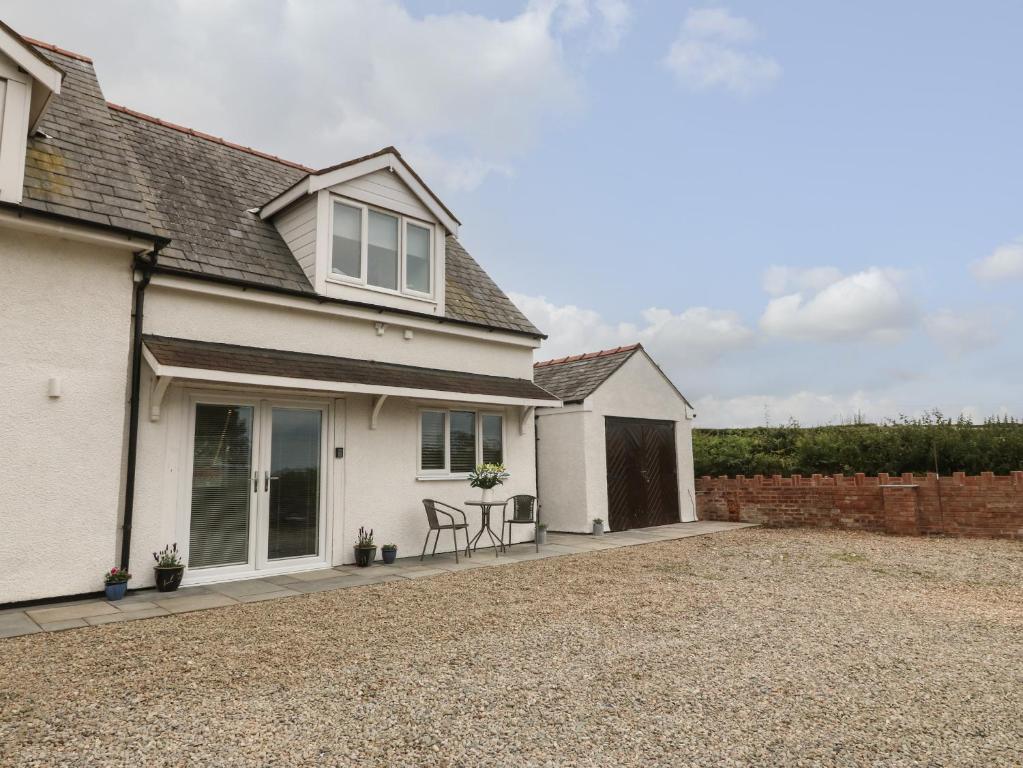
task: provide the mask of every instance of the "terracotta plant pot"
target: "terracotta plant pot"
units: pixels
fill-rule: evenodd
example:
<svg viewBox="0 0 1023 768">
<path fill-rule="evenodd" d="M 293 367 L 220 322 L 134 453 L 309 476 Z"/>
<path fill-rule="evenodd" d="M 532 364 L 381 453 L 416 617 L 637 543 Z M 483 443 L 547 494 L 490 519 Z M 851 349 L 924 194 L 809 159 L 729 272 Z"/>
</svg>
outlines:
<svg viewBox="0 0 1023 768">
<path fill-rule="evenodd" d="M 156 587 L 159 592 L 170 592 L 174 591 L 180 586 L 182 579 L 185 566 L 181 566 L 163 567 L 158 566 L 154 568 L 156 580 Z"/>
<path fill-rule="evenodd" d="M 371 565 L 375 558 L 377 547 L 360 547 L 356 546 L 354 549 L 356 566 L 361 567 L 367 567 Z"/>
</svg>

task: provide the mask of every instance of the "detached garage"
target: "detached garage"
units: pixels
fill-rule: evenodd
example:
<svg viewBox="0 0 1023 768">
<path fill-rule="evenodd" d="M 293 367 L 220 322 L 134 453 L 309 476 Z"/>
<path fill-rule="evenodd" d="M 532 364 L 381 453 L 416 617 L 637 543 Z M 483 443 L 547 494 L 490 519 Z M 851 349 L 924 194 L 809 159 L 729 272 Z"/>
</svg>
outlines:
<svg viewBox="0 0 1023 768">
<path fill-rule="evenodd" d="M 609 530 L 623 530 L 696 520 L 691 433 L 694 413 L 691 405 L 639 344 L 534 364 L 534 381 L 564 402 L 563 409 L 538 408 L 536 414 L 538 496 L 541 502 L 541 518 L 553 531 L 590 532 L 593 518 L 602 518 Z"/>
</svg>

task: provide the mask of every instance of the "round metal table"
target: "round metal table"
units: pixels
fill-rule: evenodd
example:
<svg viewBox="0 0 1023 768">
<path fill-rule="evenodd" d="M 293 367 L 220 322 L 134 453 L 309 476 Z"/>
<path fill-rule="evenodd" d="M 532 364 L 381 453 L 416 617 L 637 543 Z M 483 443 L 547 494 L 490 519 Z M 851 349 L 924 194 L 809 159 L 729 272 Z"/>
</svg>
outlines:
<svg viewBox="0 0 1023 768">
<path fill-rule="evenodd" d="M 494 533 L 490 526 L 490 520 L 491 510 L 494 506 L 503 508 L 507 506 L 508 500 L 493 500 L 489 501 L 477 500 L 465 501 L 466 506 L 481 508 L 481 527 L 478 533 L 470 540 L 469 545 L 474 552 L 477 549 L 479 540 L 486 531 L 495 550 L 495 557 L 499 556 L 500 546 L 503 546 L 503 541 L 501 535 Z"/>
</svg>

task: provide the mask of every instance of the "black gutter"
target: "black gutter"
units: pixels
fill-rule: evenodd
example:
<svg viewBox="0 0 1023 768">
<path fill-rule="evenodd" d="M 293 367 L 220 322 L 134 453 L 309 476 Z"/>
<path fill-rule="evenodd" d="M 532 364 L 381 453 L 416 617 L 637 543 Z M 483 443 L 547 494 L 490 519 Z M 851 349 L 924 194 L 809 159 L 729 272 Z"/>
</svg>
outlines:
<svg viewBox="0 0 1023 768">
<path fill-rule="evenodd" d="M 19 218 L 38 218 L 98 231 L 104 233 L 118 235 L 128 238 L 139 239 L 153 244 L 158 251 L 170 243 L 170 239 L 151 233 L 103 223 L 68 215 L 35 208 L 27 205 L 0 201 L 0 210 L 14 214 Z"/>
<path fill-rule="evenodd" d="M 141 255 L 137 256 L 134 265 L 135 272 L 141 269 L 141 277 L 135 284 L 134 293 L 131 385 L 126 470 L 120 563 L 120 567 L 125 570 L 129 569 L 136 475 L 140 401 L 144 308 L 145 292 L 157 263 L 160 246 L 152 251 L 148 260 L 143 259 Z"/>
<path fill-rule="evenodd" d="M 433 315 L 400 308 L 383 307 L 380 305 L 321 295 L 314 292 L 269 285 L 252 281 L 220 275 L 207 274 L 169 266 L 157 266 L 152 270 L 156 274 L 161 274 L 192 279 L 237 287 L 247 290 L 255 290 L 307 299 L 322 304 L 332 304 L 350 306 L 383 314 L 394 314 L 409 316 L 442 324 L 456 324 L 494 332 L 503 332 L 537 338 L 544 340 L 548 338 L 546 334 L 478 323 L 471 321 Z"/>
</svg>

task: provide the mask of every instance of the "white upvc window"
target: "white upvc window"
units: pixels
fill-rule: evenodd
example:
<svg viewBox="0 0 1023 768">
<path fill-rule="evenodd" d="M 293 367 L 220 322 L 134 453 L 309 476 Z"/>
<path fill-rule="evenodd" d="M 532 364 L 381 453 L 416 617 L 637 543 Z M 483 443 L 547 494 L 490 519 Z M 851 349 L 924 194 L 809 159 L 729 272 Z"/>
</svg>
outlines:
<svg viewBox="0 0 1023 768">
<path fill-rule="evenodd" d="M 358 284 L 372 289 L 424 298 L 434 296 L 434 225 L 344 198 L 333 197 L 331 202 L 330 231 L 331 254 L 329 280 Z"/>
<path fill-rule="evenodd" d="M 478 465 L 486 463 L 504 463 L 504 419 L 502 413 L 461 409 L 421 409 L 419 421 L 419 451 L 418 470 L 421 477 L 464 477 Z"/>
</svg>

